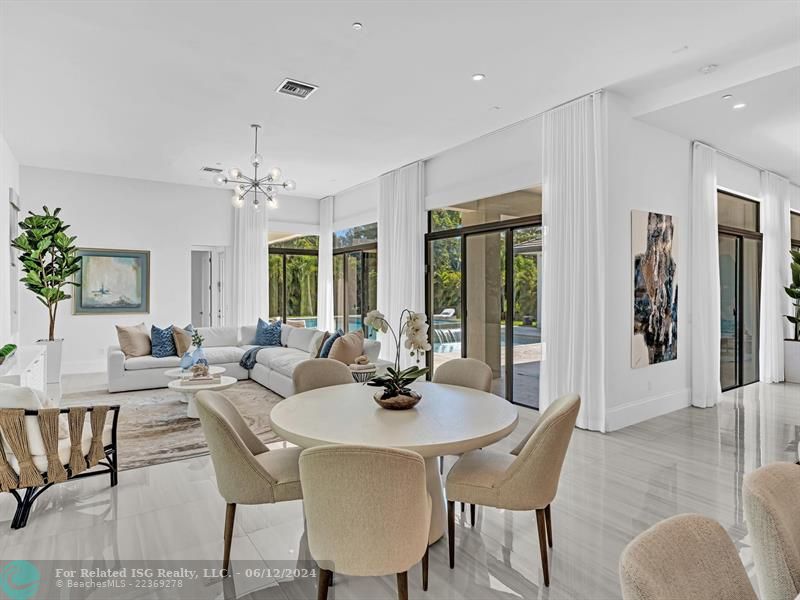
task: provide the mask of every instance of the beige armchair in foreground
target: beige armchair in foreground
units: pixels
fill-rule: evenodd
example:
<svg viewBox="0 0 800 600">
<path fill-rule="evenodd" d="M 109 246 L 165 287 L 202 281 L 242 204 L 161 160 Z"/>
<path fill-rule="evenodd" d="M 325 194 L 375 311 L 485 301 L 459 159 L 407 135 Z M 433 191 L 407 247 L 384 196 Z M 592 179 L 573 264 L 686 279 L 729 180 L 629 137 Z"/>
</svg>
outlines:
<svg viewBox="0 0 800 600">
<path fill-rule="evenodd" d="M 325 358 L 317 358 L 304 361 L 297 365 L 292 375 L 295 393 L 300 393 L 324 387 L 353 383 L 354 381 L 349 367 L 343 363 L 336 360 Z"/>
<path fill-rule="evenodd" d="M 684 514 L 661 521 L 639 535 L 623 550 L 619 565 L 620 581 L 624 600 L 673 600 L 677 599 L 708 600 L 757 600 L 756 596 L 733 542 L 719 523 L 702 515 Z"/>
<path fill-rule="evenodd" d="M 446 484 L 450 568 L 454 568 L 455 543 L 454 502 L 458 501 L 510 510 L 535 510 L 537 521 L 544 584 L 549 587 L 549 576 L 547 546 L 552 547 L 552 527 L 550 517 L 550 505 L 556 495 L 560 474 L 580 407 L 580 398 L 576 395 L 569 395 L 556 400 L 545 411 L 537 422 L 533 432 L 516 455 L 487 449 L 473 451 L 463 455 L 450 470 Z"/>
<path fill-rule="evenodd" d="M 787 462 L 780 462 L 763 466 L 745 476 L 743 484 L 744 511 L 751 542 L 759 587 L 763 598 L 771 600 L 794 600 L 800 593 L 800 465 Z"/>
<path fill-rule="evenodd" d="M 261 504 L 302 499 L 298 467 L 300 448 L 269 450 L 249 428 L 235 407 L 221 392 L 201 391 L 196 395 L 196 403 L 203 431 L 207 441 L 215 471 L 218 489 L 227 504 L 224 537 L 223 569 L 227 571 L 229 565 L 236 504 Z"/>
<path fill-rule="evenodd" d="M 419 454 L 406 450 L 360 446 L 317 446 L 306 450 L 300 456 L 300 475 L 303 488 L 309 550 L 321 569 L 318 585 L 318 600 L 325 600 L 332 572 L 355 576 L 381 576 L 396 574 L 399 600 L 408 600 L 407 571 L 422 559 L 423 589 L 427 590 L 428 560 L 428 541 L 431 512 L 431 499 L 426 488 L 425 462 Z"/>
</svg>

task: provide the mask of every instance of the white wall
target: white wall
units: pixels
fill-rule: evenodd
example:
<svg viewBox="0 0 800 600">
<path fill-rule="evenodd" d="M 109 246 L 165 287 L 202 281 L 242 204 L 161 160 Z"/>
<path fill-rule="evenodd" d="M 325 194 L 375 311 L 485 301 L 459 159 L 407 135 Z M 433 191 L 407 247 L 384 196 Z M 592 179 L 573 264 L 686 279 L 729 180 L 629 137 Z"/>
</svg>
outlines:
<svg viewBox="0 0 800 600">
<path fill-rule="evenodd" d="M 377 220 L 377 207 L 380 190 L 379 179 L 375 178 L 368 181 L 338 193 L 335 195 L 334 204 L 333 231 L 376 222 Z"/>
<path fill-rule="evenodd" d="M 279 196 L 277 208 L 269 209 L 269 227 L 270 231 L 307 234 L 317 234 L 319 230 L 319 199 L 296 196 Z"/>
<path fill-rule="evenodd" d="M 618 95 L 609 92 L 608 153 L 608 229 L 606 238 L 607 306 L 606 341 L 607 429 L 612 430 L 689 405 L 691 324 L 688 308 L 690 272 L 689 242 L 690 238 L 689 204 L 691 145 L 689 141 L 632 118 L 627 101 Z M 671 214 L 674 219 L 677 246 L 678 322 L 678 355 L 676 360 L 637 369 L 631 369 L 632 296 L 631 213 L 633 209 Z"/>
<path fill-rule="evenodd" d="M 425 171 L 426 187 L 426 209 L 432 209 L 515 191 L 541 184 L 542 180 L 542 118 L 539 116 L 505 128 L 446 151 L 426 161 Z"/>
<path fill-rule="evenodd" d="M 19 165 L 12 152 L 1 133 L 0 134 L 0 346 L 12 341 L 19 341 L 11 335 L 11 317 L 9 308 L 12 294 L 18 294 L 18 284 L 11 281 L 10 271 L 9 222 L 9 189 L 12 188 L 21 196 L 19 177 Z M 20 197 L 22 203 L 25 199 Z"/>
<path fill-rule="evenodd" d="M 64 339 L 64 372 L 105 371 L 105 354 L 109 345 L 116 344 L 115 324 L 134 324 L 144 321 L 148 327 L 153 323 L 163 326 L 175 323 L 183 326 L 191 320 L 191 246 L 230 246 L 232 232 L 230 193 L 222 190 L 28 167 L 22 166 L 20 176 L 25 192 L 24 202 L 26 209 L 38 210 L 43 205 L 62 208 L 62 218 L 69 223 L 80 247 L 114 248 L 147 250 L 151 251 L 150 314 L 123 315 L 73 316 L 71 300 L 60 304 L 56 334 Z M 46 310 L 26 291 L 22 293 L 21 343 L 29 343 L 47 334 Z"/>
</svg>

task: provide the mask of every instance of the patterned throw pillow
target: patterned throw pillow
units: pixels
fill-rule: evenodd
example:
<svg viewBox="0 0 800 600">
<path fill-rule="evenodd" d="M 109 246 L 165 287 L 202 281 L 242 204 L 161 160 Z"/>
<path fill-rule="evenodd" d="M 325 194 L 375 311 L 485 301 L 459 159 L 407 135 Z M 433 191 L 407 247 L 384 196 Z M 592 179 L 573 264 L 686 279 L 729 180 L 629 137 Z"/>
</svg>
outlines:
<svg viewBox="0 0 800 600">
<path fill-rule="evenodd" d="M 320 353 L 320 358 L 328 358 L 332 347 L 335 341 L 344 335 L 344 330 L 339 329 L 328 337 L 324 344 Z"/>
<path fill-rule="evenodd" d="M 154 324 L 151 329 L 152 357 L 161 358 L 171 356 L 177 356 L 177 351 L 173 334 L 173 326 L 171 325 L 163 329 L 156 327 Z"/>
<path fill-rule="evenodd" d="M 256 330 L 256 336 L 255 343 L 259 346 L 281 346 L 281 321 L 276 321 L 270 324 L 261 319 L 259 319 Z"/>
</svg>

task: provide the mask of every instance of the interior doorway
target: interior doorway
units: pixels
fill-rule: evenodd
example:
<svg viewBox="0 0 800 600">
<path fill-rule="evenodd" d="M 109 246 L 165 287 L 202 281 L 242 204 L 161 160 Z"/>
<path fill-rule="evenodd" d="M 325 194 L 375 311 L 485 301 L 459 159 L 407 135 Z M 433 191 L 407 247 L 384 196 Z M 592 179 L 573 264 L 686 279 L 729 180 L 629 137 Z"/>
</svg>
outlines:
<svg viewBox="0 0 800 600">
<path fill-rule="evenodd" d="M 224 324 L 224 287 L 223 283 L 225 260 L 225 249 L 209 247 L 210 248 L 196 248 L 191 250 L 191 325 L 202 327 L 209 327 L 220 326 Z"/>
</svg>

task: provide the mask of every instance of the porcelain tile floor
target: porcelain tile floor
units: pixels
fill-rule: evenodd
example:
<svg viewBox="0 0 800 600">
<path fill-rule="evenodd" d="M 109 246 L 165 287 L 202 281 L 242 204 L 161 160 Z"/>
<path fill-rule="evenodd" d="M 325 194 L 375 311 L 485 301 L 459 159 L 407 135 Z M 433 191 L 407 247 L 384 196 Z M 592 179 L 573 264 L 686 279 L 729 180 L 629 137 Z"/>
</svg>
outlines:
<svg viewBox="0 0 800 600">
<path fill-rule="evenodd" d="M 550 589 L 542 585 L 536 527 L 532 514 L 479 508 L 475 529 L 463 521 L 456 524 L 456 569 L 447 567 L 447 545 L 444 539 L 431 548 L 429 592 L 422 592 L 419 566 L 409 574 L 410 598 L 444 599 L 567 598 L 593 599 L 620 598 L 616 563 L 623 547 L 638 533 L 663 518 L 685 512 L 698 512 L 719 520 L 733 538 L 755 583 L 754 570 L 742 511 L 741 480 L 746 473 L 769 461 L 797 461 L 800 436 L 800 385 L 753 385 L 726 393 L 716 409 L 687 408 L 607 435 L 576 430 L 564 468 L 558 495 L 552 509 L 554 536 Z M 20 559 L 147 560 L 170 559 L 220 560 L 225 504 L 217 493 L 211 461 L 206 457 L 122 472 L 117 489 L 108 489 L 105 476 L 57 486 L 39 498 L 25 530 L 9 530 L 14 503 L 9 494 L 0 495 L 0 556 L 3 560 Z M 270 566 L 287 566 L 308 559 L 301 502 L 238 508 L 232 559 Z M 235 578 L 224 586 L 208 587 L 208 597 L 315 598 L 313 580 L 265 580 L 256 584 Z M 394 578 L 356 578 L 337 575 L 329 597 L 336 600 L 396 598 Z M 538 414 L 522 408 L 519 429 L 497 446 L 510 449 L 532 425 Z"/>
</svg>

